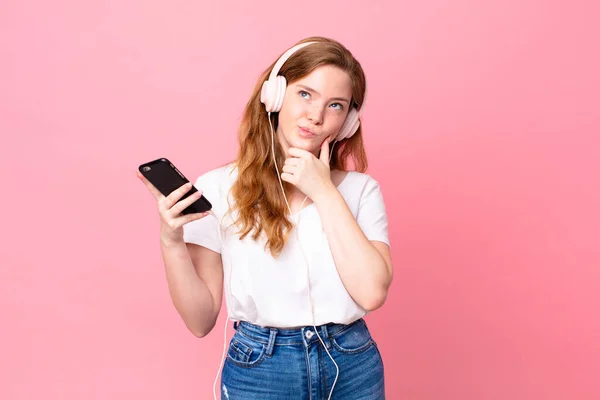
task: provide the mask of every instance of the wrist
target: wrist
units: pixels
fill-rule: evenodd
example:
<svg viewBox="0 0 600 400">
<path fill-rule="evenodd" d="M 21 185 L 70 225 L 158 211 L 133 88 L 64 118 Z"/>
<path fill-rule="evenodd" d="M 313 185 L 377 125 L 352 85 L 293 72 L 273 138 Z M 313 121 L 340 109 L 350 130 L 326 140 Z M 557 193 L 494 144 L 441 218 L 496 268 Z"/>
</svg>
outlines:
<svg viewBox="0 0 600 400">
<path fill-rule="evenodd" d="M 179 246 L 184 243 L 183 237 L 178 238 L 174 238 L 167 235 L 161 234 L 160 237 L 160 243 L 166 248 L 171 248 Z"/>
<path fill-rule="evenodd" d="M 326 203 L 331 200 L 340 195 L 339 191 L 337 189 L 333 183 L 328 183 L 325 187 L 316 194 L 312 199 L 314 203 L 318 206 L 318 205 Z"/>
</svg>

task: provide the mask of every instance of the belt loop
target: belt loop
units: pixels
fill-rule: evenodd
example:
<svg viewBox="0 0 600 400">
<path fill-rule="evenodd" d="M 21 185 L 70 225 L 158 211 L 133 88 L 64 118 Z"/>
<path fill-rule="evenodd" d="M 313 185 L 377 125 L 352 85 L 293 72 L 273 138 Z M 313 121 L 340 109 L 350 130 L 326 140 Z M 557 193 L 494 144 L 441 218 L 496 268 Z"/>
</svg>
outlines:
<svg viewBox="0 0 600 400">
<path fill-rule="evenodd" d="M 323 341 L 325 345 L 328 350 L 331 349 L 331 344 L 330 337 L 329 333 L 327 329 L 327 325 L 325 324 L 320 327 L 321 329 L 321 336 Z"/>
<path fill-rule="evenodd" d="M 237 330 L 238 326 L 238 322 L 236 321 L 234 321 L 233 324 L 233 329 L 236 330 Z"/>
<path fill-rule="evenodd" d="M 275 342 L 276 334 L 277 336 L 278 330 L 275 328 L 270 328 L 270 332 L 269 339 L 266 350 L 266 354 L 269 358 L 272 355 Z"/>
</svg>

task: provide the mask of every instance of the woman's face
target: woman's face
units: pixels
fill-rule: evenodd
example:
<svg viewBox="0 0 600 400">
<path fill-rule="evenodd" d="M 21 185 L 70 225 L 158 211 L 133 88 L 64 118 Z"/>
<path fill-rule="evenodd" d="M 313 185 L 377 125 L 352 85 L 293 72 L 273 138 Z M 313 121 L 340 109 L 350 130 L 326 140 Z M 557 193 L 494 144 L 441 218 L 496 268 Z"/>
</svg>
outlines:
<svg viewBox="0 0 600 400">
<path fill-rule="evenodd" d="M 326 65 L 318 68 L 305 77 L 287 85 L 284 100 L 279 115 L 277 134 L 287 156 L 287 150 L 291 147 L 301 148 L 317 155 L 324 140 L 328 137 L 335 138 L 344 122 L 349 110 L 352 92 L 350 77 L 347 73 L 337 67 Z"/>
</svg>

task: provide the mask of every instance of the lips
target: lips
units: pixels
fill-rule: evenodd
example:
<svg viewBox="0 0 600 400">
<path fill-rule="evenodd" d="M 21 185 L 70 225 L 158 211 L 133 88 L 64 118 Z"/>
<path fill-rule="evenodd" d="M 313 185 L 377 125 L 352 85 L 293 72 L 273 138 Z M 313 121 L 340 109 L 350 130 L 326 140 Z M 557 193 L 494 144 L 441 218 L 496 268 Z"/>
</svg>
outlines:
<svg viewBox="0 0 600 400">
<path fill-rule="evenodd" d="M 305 137 L 314 137 L 318 135 L 307 128 L 301 127 L 299 127 L 300 134 Z"/>
</svg>

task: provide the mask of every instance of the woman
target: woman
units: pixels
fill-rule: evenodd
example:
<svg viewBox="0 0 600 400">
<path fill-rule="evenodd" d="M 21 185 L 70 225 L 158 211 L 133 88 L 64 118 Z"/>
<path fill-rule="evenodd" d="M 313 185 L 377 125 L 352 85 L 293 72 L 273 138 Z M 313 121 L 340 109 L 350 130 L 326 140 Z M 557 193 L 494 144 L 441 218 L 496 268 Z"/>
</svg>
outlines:
<svg viewBox="0 0 600 400">
<path fill-rule="evenodd" d="M 239 132 L 240 151 L 234 162 L 207 172 L 194 183 L 200 193 L 180 201 L 190 187 L 182 187 L 165 198 L 138 173 L 157 200 L 161 219 L 161 246 L 170 293 L 176 308 L 189 330 L 201 338 L 213 329 L 219 313 L 224 287 L 229 320 L 234 321 L 235 334 L 229 344 L 221 376 L 221 399 L 384 399 L 383 361 L 362 317 L 384 304 L 392 278 L 386 209 L 378 183 L 365 172 L 367 163 L 359 120 L 365 98 L 366 82 L 361 65 L 343 45 L 331 39 L 312 37 L 303 40 L 285 53 L 262 74 L 247 104 Z M 198 198 L 201 192 L 214 205 L 210 213 L 182 215 L 181 211 Z"/>
</svg>

